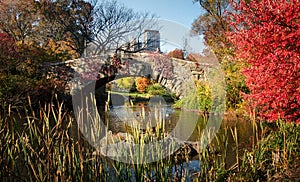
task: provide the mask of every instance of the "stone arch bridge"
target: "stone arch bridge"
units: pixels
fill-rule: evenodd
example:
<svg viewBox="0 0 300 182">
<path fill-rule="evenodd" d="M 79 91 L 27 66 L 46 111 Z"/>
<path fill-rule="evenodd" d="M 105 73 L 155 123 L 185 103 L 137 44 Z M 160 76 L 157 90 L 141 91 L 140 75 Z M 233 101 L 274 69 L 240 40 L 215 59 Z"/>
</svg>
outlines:
<svg viewBox="0 0 300 182">
<path fill-rule="evenodd" d="M 165 55 L 156 53 L 135 53 L 133 54 L 123 54 L 120 58 L 122 59 L 115 59 L 108 56 L 98 56 L 86 58 L 75 59 L 60 63 L 49 64 L 46 66 L 50 71 L 49 77 L 54 77 L 65 81 L 66 89 L 68 92 L 72 92 L 70 83 L 75 82 L 81 86 L 87 86 L 91 81 L 96 80 L 95 89 L 96 89 L 113 80 L 120 78 L 131 76 L 147 77 L 159 83 L 171 92 L 176 94 L 177 97 L 181 98 L 186 87 L 186 83 L 195 80 L 206 80 L 208 71 L 212 66 L 212 64 L 196 62 L 173 58 L 171 58 Z"/>
</svg>

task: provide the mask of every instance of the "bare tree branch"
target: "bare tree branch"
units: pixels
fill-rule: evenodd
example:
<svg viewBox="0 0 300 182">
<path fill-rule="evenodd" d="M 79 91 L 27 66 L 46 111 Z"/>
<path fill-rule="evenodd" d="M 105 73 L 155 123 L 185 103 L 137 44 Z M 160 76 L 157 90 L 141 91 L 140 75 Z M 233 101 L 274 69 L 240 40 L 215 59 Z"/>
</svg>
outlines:
<svg viewBox="0 0 300 182">
<path fill-rule="evenodd" d="M 89 50 L 89 54 L 98 54 L 104 52 L 110 52 L 118 50 L 126 50 L 122 48 L 124 43 L 128 42 L 132 39 L 136 39 L 139 40 L 142 34 L 145 29 L 150 29 L 156 24 L 156 20 L 155 16 L 148 13 L 137 13 L 114 0 L 101 2 L 95 0 L 91 3 L 94 4 L 93 19 L 94 22 L 92 30 L 94 34 L 92 44 L 93 49 Z"/>
</svg>

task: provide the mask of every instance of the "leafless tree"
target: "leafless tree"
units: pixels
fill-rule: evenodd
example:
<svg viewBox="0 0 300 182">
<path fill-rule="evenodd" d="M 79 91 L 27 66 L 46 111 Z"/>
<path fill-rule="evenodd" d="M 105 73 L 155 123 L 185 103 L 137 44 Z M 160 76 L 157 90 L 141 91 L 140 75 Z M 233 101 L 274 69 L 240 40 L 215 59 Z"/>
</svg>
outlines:
<svg viewBox="0 0 300 182">
<path fill-rule="evenodd" d="M 98 54 L 104 52 L 109 52 L 119 50 L 129 50 L 125 48 L 132 39 L 135 39 L 135 44 L 137 45 L 141 44 L 143 31 L 146 29 L 150 29 L 154 27 L 156 23 L 156 16 L 148 13 L 142 13 L 134 12 L 133 9 L 126 7 L 115 0 L 111 1 L 101 1 L 95 0 L 91 3 L 94 5 L 93 20 L 94 24 L 92 29 L 93 35 L 93 40 L 88 49 L 89 54 Z M 133 44 L 130 45 L 133 46 Z"/>
</svg>

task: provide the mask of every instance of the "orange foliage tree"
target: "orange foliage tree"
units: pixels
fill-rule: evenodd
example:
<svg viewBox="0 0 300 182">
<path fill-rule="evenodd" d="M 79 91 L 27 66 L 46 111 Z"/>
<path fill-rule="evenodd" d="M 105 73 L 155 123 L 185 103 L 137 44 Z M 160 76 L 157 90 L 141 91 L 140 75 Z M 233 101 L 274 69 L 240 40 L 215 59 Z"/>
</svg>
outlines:
<svg viewBox="0 0 300 182">
<path fill-rule="evenodd" d="M 146 92 L 147 87 L 151 84 L 151 83 L 150 79 L 143 77 L 138 77 L 136 80 L 136 88 L 138 92 L 142 92 L 142 93 Z"/>
<path fill-rule="evenodd" d="M 183 50 L 179 49 L 176 49 L 168 53 L 168 56 L 175 58 L 182 59 L 184 59 L 184 54 Z"/>
</svg>

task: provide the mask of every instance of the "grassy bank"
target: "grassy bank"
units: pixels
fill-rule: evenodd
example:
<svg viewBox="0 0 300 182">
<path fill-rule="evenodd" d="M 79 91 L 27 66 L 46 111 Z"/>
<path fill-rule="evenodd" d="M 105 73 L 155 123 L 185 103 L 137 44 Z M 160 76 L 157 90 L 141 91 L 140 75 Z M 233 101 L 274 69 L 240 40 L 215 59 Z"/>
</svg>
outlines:
<svg viewBox="0 0 300 182">
<path fill-rule="evenodd" d="M 124 92 L 110 91 L 111 94 L 115 94 L 120 95 L 127 97 L 129 97 L 133 100 L 148 100 L 152 97 L 157 96 L 157 95 L 154 95 L 150 93 L 146 93 L 132 92 Z M 172 103 L 177 98 L 174 95 L 170 94 L 161 94 L 163 95 L 158 95 L 160 96 L 164 98 L 167 103 Z"/>
<path fill-rule="evenodd" d="M 111 94 L 116 94 L 128 97 L 136 98 L 140 98 L 149 99 L 152 95 L 147 93 L 131 92 L 123 92 L 111 91 Z"/>
<path fill-rule="evenodd" d="M 226 161 L 226 155 L 233 155 L 233 153 L 228 153 L 229 150 L 227 145 L 228 139 L 226 135 L 217 136 L 214 142 L 206 148 L 202 150 L 202 152 L 199 157 L 202 163 L 202 168 L 198 175 L 198 181 L 296 181 L 300 180 L 300 173 L 299 169 L 300 165 L 300 126 L 293 123 L 286 123 L 283 121 L 278 121 L 275 123 L 270 124 L 262 123 L 253 123 L 253 135 L 251 138 L 251 146 L 244 148 L 240 146 L 243 141 L 239 141 L 239 137 L 236 128 L 231 129 L 227 129 L 227 131 L 233 138 L 235 142 L 234 152 L 236 157 L 236 161 L 233 165 L 227 166 Z"/>
<path fill-rule="evenodd" d="M 187 149 L 183 148 L 174 154 L 168 154 L 166 158 L 151 163 L 139 164 L 128 164 L 112 160 L 104 156 L 85 140 L 78 128 L 72 112 L 68 111 L 64 111 L 62 103 L 55 108 L 53 102 L 41 108 L 38 111 L 27 108 L 25 116 L 20 113 L 8 113 L 0 119 L 0 168 L 1 166 L 0 177 L 1 181 L 21 180 L 30 181 L 152 181 L 159 179 L 162 181 L 169 181 L 170 179 L 179 180 L 183 179 L 187 176 L 187 171 L 185 171 L 183 162 L 188 161 L 188 154 Z M 150 129 L 143 130 L 137 129 L 132 130 L 131 134 L 135 143 L 139 143 L 141 146 L 162 137 L 164 133 L 162 125 L 154 130 Z"/>
</svg>

